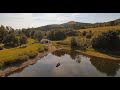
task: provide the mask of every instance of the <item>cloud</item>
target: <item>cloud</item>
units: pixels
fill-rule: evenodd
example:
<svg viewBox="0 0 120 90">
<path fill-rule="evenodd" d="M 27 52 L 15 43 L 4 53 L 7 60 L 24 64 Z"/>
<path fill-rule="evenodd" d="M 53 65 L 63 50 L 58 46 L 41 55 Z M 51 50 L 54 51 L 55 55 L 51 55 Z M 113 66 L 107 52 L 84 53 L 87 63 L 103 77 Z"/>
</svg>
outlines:
<svg viewBox="0 0 120 90">
<path fill-rule="evenodd" d="M 114 20 L 118 18 L 120 18 L 120 13 L 0 13 L 0 24 L 7 26 L 10 26 L 14 28 L 24 28 L 33 27 L 37 27 L 50 24 L 58 24 L 65 23 L 69 21 L 87 22 L 90 23 L 100 22 Z"/>
<path fill-rule="evenodd" d="M 22 13 L 0 13 L 0 24 L 7 26 L 10 26 L 14 28 L 20 28 L 25 27 L 32 26 L 32 20 L 33 22 L 32 14 Z"/>
</svg>

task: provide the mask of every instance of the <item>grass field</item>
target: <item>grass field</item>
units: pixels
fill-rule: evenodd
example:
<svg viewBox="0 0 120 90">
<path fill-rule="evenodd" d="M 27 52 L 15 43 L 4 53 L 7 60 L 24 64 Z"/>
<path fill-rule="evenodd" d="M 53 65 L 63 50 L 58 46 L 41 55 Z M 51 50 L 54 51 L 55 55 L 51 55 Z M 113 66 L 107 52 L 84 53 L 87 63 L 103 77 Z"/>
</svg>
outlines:
<svg viewBox="0 0 120 90">
<path fill-rule="evenodd" d="M 109 30 L 116 30 L 116 29 L 120 30 L 120 26 L 105 26 L 107 27 L 102 27 L 94 28 L 82 29 L 78 30 L 78 32 L 79 32 L 88 31 L 86 32 L 92 31 L 94 33 L 98 33 L 105 32 Z"/>
<path fill-rule="evenodd" d="M 27 59 L 35 57 L 38 53 L 39 52 L 45 51 L 44 50 L 47 46 L 43 44 L 31 44 L 33 45 L 29 45 L 25 47 L 14 48 L 2 50 L 0 52 L 0 65 L 1 67 L 5 65 L 6 63 L 9 64 L 7 63 L 12 63 L 23 60 L 27 60 Z"/>
<path fill-rule="evenodd" d="M 36 42 L 36 40 L 32 38 L 28 38 L 27 42 L 28 40 L 28 43 L 32 43 Z"/>
</svg>

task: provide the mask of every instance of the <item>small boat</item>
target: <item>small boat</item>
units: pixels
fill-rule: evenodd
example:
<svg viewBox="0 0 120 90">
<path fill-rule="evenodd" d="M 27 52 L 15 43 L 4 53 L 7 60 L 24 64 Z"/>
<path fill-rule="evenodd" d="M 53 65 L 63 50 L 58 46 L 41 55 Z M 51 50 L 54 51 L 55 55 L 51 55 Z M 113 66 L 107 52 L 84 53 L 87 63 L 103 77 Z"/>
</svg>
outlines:
<svg viewBox="0 0 120 90">
<path fill-rule="evenodd" d="M 60 64 L 59 62 L 56 66 L 56 67 L 60 66 Z"/>
</svg>

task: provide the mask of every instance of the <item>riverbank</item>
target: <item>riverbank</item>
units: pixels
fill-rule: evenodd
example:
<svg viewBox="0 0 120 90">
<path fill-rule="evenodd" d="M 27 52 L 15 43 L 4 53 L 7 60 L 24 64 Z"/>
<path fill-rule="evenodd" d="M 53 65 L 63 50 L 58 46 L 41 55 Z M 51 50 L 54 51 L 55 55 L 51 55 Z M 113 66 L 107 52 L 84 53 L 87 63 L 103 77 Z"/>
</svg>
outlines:
<svg viewBox="0 0 120 90">
<path fill-rule="evenodd" d="M 120 58 L 116 58 L 109 55 L 98 52 L 94 50 L 89 50 L 85 51 L 75 50 L 78 51 L 83 54 L 88 56 L 93 57 L 104 59 L 115 60 L 120 60 Z"/>
<path fill-rule="evenodd" d="M 28 66 L 34 64 L 43 57 L 47 55 L 47 54 L 56 50 L 56 48 L 50 44 L 49 43 L 48 48 L 49 46 L 48 51 L 45 51 L 38 54 L 34 59 L 30 59 L 23 62 L 19 64 L 13 65 L 1 70 L 0 71 L 0 77 L 5 77 L 14 72 L 18 70 Z"/>
<path fill-rule="evenodd" d="M 75 50 L 79 52 L 80 52 L 80 53 L 91 57 L 95 57 L 103 59 L 116 60 L 120 60 L 120 58 L 114 57 L 112 57 L 112 55 L 105 54 L 92 49 L 87 49 L 89 50 Z M 64 45 L 56 44 L 54 41 L 53 44 L 57 49 L 64 49 L 71 50 L 71 49 L 69 45 Z"/>
</svg>

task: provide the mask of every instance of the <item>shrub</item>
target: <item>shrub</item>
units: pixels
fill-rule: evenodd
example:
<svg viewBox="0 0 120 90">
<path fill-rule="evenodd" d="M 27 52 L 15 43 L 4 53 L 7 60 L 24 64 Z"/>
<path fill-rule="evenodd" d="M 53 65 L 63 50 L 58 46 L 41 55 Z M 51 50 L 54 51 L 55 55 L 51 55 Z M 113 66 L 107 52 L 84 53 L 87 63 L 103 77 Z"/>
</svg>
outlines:
<svg viewBox="0 0 120 90">
<path fill-rule="evenodd" d="M 93 35 L 93 33 L 91 31 L 86 34 L 86 38 L 90 39 Z"/>
<path fill-rule="evenodd" d="M 37 51 L 33 51 L 28 54 L 29 58 L 33 58 L 37 56 L 38 54 L 38 52 Z"/>
<path fill-rule="evenodd" d="M 44 47 L 40 47 L 39 49 L 38 47 L 38 51 L 39 53 L 44 52 Z"/>
<path fill-rule="evenodd" d="M 77 48 L 78 46 L 77 42 L 75 37 L 72 37 L 71 40 L 71 48 Z"/>
<path fill-rule="evenodd" d="M 79 48 L 79 49 L 84 50 L 86 50 L 89 46 L 90 48 L 90 40 L 85 38 L 81 38 L 76 42 L 78 42 Z"/>
<path fill-rule="evenodd" d="M 69 36 L 77 36 L 77 31 L 72 30 L 72 31 L 67 32 L 66 35 Z"/>
<path fill-rule="evenodd" d="M 3 50 L 3 46 L 0 46 L 0 50 Z"/>
<path fill-rule="evenodd" d="M 44 51 L 48 51 L 48 47 L 46 45 L 44 48 Z"/>
<path fill-rule="evenodd" d="M 82 34 L 84 36 L 86 36 L 87 32 L 85 31 L 83 31 Z"/>
<path fill-rule="evenodd" d="M 120 39 L 118 31 L 117 31 L 113 30 L 115 31 L 110 31 L 104 32 L 98 36 L 93 38 L 92 43 L 92 47 L 96 49 L 107 49 L 111 50 L 120 48 Z"/>
</svg>

